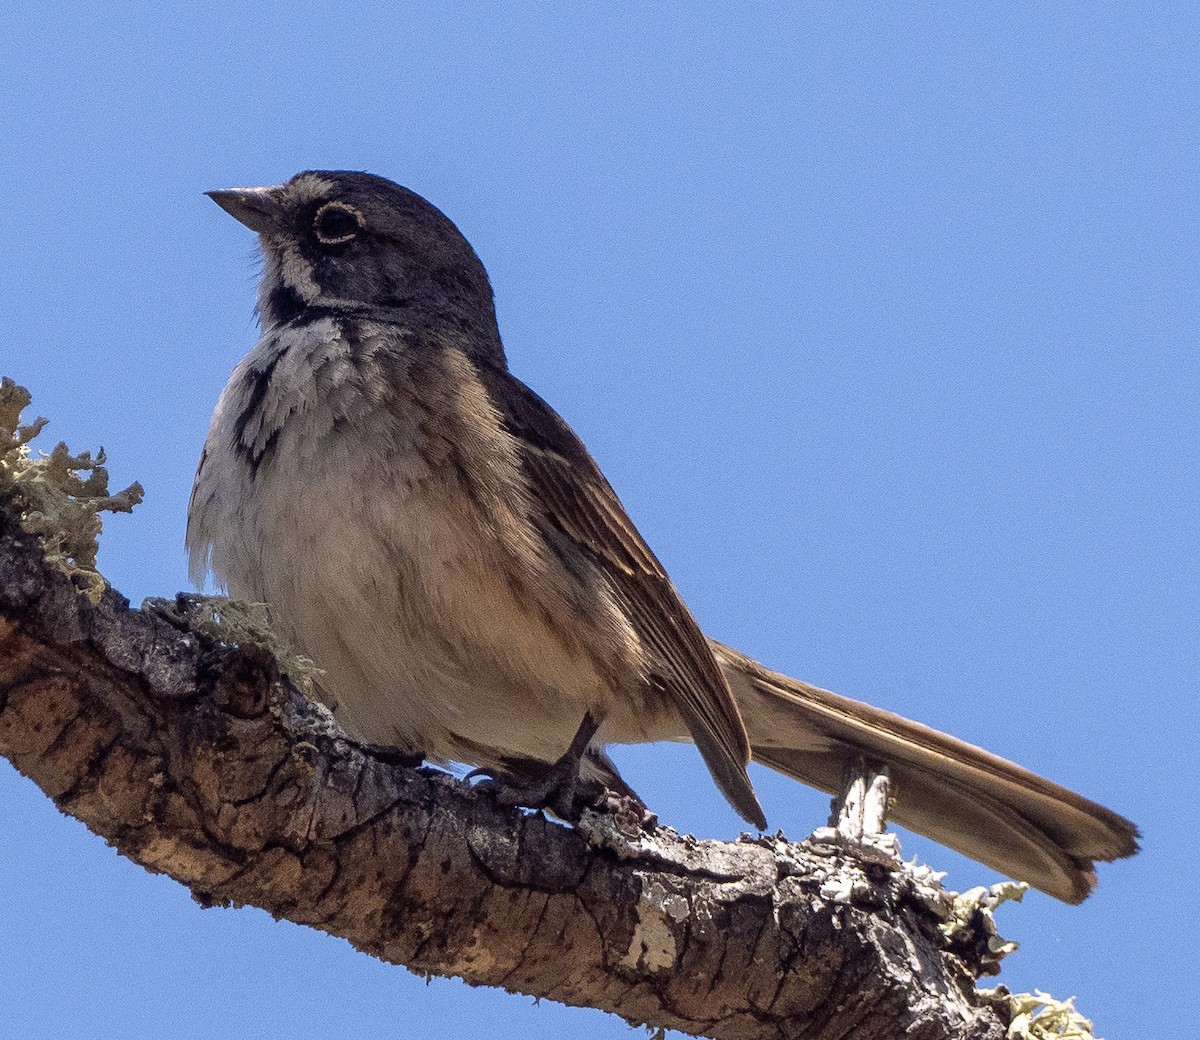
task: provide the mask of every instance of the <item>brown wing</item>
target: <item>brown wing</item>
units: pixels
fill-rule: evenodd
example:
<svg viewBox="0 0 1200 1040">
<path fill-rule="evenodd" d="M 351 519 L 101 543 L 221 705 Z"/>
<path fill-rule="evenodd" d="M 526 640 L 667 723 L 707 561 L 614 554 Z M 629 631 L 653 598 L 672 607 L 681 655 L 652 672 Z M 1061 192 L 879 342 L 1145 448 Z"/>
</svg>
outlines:
<svg viewBox="0 0 1200 1040">
<path fill-rule="evenodd" d="M 534 518 L 568 538 L 603 571 L 626 610 L 630 621 L 659 668 L 653 678 L 674 702 L 721 791 L 742 816 L 762 829 L 767 824 L 745 770 L 751 753 L 740 713 L 707 641 L 664 570 L 630 520 L 619 499 L 575 433 L 540 397 L 507 372 L 491 369 L 480 373 L 508 428 L 520 444 L 522 468 L 543 515 Z"/>
</svg>

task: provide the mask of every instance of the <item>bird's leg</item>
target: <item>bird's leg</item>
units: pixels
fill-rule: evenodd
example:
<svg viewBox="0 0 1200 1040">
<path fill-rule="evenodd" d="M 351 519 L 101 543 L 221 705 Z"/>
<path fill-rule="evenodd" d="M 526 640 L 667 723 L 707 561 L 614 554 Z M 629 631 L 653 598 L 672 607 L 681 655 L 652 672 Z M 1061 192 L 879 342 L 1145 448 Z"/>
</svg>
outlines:
<svg viewBox="0 0 1200 1040">
<path fill-rule="evenodd" d="M 583 808 L 599 801 L 605 794 L 604 783 L 581 777 L 581 763 L 601 723 L 588 711 L 565 754 L 550 765 L 523 760 L 512 773 L 494 777 L 488 785 L 501 804 L 548 810 L 568 822 L 577 821 Z M 468 777 L 487 773 L 483 770 L 476 770 Z"/>
<path fill-rule="evenodd" d="M 829 825 L 845 838 L 857 842 L 885 832 L 887 810 L 891 793 L 890 777 L 886 767 L 859 759 L 849 767 L 842 793 L 832 801 Z"/>
</svg>

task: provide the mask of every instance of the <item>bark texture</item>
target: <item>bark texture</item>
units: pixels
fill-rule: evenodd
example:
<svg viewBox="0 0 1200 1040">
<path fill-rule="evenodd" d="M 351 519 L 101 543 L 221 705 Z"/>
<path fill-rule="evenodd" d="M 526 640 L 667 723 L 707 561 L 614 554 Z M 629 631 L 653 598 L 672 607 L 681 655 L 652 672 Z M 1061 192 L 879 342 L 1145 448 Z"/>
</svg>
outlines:
<svg viewBox="0 0 1200 1040">
<path fill-rule="evenodd" d="M 250 905 L 339 936 L 371 955 L 409 968 L 615 1013 L 632 1022 L 730 1040 L 773 1038 L 877 1038 L 998 1040 L 1006 1034 L 1000 1012 L 976 994 L 974 979 L 994 966 L 985 914 L 951 928 L 949 899 L 920 876 L 889 862 L 861 863 L 836 844 L 766 839 L 708 843 L 609 816 L 590 817 L 577 829 L 497 805 L 488 795 L 437 771 L 405 766 L 345 738 L 326 710 L 307 701 L 283 676 L 268 649 L 182 628 L 162 611 L 134 610 L 113 590 L 89 598 L 63 570 L 46 562 L 38 542 L 0 514 L 0 751 L 57 803 L 133 861 L 183 882 L 202 903 Z"/>
</svg>

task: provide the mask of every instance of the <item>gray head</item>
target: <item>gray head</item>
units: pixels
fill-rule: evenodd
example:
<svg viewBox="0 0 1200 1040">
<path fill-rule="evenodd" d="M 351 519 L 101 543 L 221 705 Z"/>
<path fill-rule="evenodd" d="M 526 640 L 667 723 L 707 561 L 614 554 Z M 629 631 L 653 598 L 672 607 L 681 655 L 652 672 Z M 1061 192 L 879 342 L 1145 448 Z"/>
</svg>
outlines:
<svg viewBox="0 0 1200 1040">
<path fill-rule="evenodd" d="M 470 341 L 477 360 L 503 364 L 490 283 L 481 260 L 449 218 L 420 196 L 384 178 L 360 172 L 307 170 L 279 186 L 222 190 L 206 193 L 220 206 L 260 236 L 265 265 L 259 291 L 258 312 L 265 328 L 331 315 L 367 317 Z"/>
</svg>

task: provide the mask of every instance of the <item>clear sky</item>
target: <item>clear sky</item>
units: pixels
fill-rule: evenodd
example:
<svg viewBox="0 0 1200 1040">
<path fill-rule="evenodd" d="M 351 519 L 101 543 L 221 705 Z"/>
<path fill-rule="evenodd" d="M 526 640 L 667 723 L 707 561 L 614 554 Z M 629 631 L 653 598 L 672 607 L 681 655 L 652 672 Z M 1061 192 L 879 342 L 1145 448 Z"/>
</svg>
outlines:
<svg viewBox="0 0 1200 1040">
<path fill-rule="evenodd" d="M 29 386 L 54 438 L 110 452 L 114 483 L 143 482 L 145 506 L 108 524 L 100 566 L 132 600 L 187 588 L 182 543 L 186 499 L 209 414 L 229 370 L 253 342 L 254 237 L 200 194 L 211 187 L 277 182 L 304 168 L 365 168 L 420 191 L 458 222 L 491 270 L 511 365 L 580 431 L 706 629 L 780 669 L 946 729 L 1078 789 L 1138 821 L 1146 851 L 1102 871 L 1098 893 L 1075 909 L 1036 894 L 1000 912 L 1001 932 L 1022 942 L 1001 977 L 1012 989 L 1074 994 L 1105 1037 L 1172 1035 L 1174 1008 L 1198 997 L 1190 930 L 1172 922 L 1191 911 L 1197 816 L 1197 529 L 1200 18 L 1196 4 L 405 3 L 10 4 L 0 65 L 0 135 L 5 151 L 0 283 L 0 371 Z M 630 1037 L 613 1017 L 412 976 L 256 910 L 200 910 L 181 886 L 124 861 L 0 761 L 0 1033 L 26 1039 L 247 1036 Z M 630 780 L 668 823 L 713 837 L 741 830 L 690 747 L 621 752 Z M 827 799 L 758 769 L 753 774 L 771 823 L 798 838 L 823 821 Z M 907 835 L 904 846 L 964 888 L 996 876 L 933 844 Z"/>
</svg>

